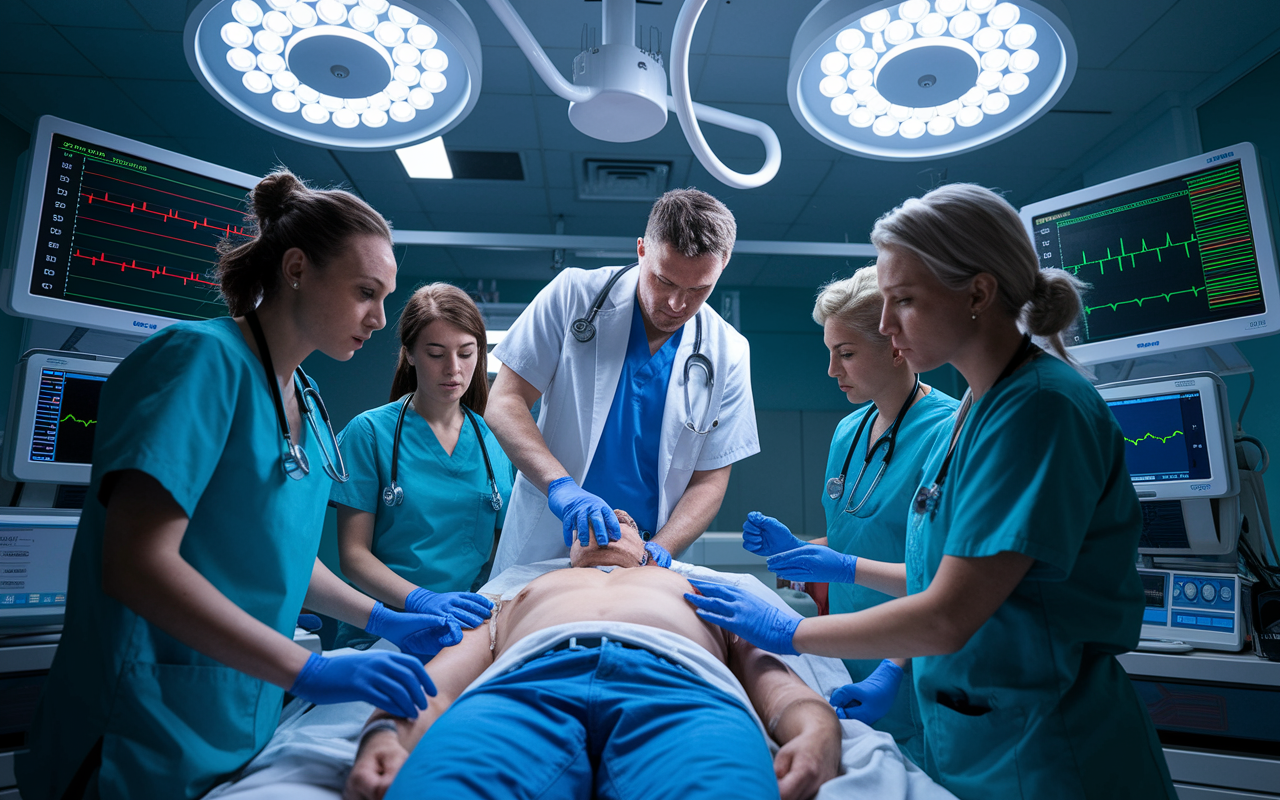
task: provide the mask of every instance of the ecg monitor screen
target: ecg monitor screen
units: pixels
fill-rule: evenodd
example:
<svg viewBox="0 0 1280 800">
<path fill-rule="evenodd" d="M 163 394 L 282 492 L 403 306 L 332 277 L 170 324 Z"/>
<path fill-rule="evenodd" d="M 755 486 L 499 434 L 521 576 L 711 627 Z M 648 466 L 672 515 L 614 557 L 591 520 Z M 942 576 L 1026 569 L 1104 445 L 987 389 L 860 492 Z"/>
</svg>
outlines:
<svg viewBox="0 0 1280 800">
<path fill-rule="evenodd" d="M 180 320 L 206 319 L 227 314 L 212 273 L 218 242 L 230 233 L 244 234 L 244 188 L 55 133 L 50 153 L 30 287 L 31 294 Z"/>
<path fill-rule="evenodd" d="M 1266 310 L 1240 162 L 1236 161 L 1031 219 L 1033 236 L 1043 267 L 1061 267 L 1089 284 L 1081 317 L 1066 341 L 1070 345 L 1086 344 L 1191 325 L 1260 314 Z"/>
<path fill-rule="evenodd" d="M 96 429 L 99 398 L 107 376 L 87 374 L 44 368 L 41 372 L 30 451 L 30 461 L 90 464 L 92 460 L 94 435 Z"/>
<path fill-rule="evenodd" d="M 1207 449 L 1204 415 L 1200 391 L 1178 393 L 1113 401 L 1107 403 L 1119 423 L 1125 438 L 1125 458 L 1133 482 L 1172 481 L 1211 478 L 1211 471 Z"/>
</svg>

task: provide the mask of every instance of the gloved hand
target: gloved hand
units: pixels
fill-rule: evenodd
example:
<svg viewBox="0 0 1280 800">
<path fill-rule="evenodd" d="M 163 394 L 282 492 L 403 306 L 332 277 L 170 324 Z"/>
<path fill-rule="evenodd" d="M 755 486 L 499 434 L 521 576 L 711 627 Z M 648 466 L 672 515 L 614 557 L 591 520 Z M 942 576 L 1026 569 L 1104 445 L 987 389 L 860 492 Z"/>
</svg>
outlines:
<svg viewBox="0 0 1280 800">
<path fill-rule="evenodd" d="M 653 541 L 645 542 L 645 550 L 649 553 L 651 561 L 661 567 L 665 568 L 669 568 L 672 562 L 672 556 L 665 548 Z"/>
<path fill-rule="evenodd" d="M 430 658 L 446 647 L 457 644 L 463 639 L 459 623 L 451 617 L 396 612 L 388 609 L 380 602 L 376 602 L 364 630 L 395 644 L 404 652 L 426 659 Z"/>
<path fill-rule="evenodd" d="M 549 508 L 562 521 L 565 546 L 571 546 L 575 531 L 580 544 L 585 548 L 589 543 L 588 525 L 598 545 L 605 546 L 621 537 L 620 527 L 616 515 L 604 500 L 580 488 L 568 475 L 550 483 L 547 492 Z"/>
<path fill-rule="evenodd" d="M 904 671 L 891 660 L 885 659 L 870 675 L 861 682 L 846 685 L 835 690 L 830 697 L 830 703 L 834 707 L 839 718 L 857 720 L 872 725 L 888 713 L 894 702 Z"/>
<path fill-rule="evenodd" d="M 819 545 L 806 545 L 769 557 L 767 561 L 769 570 L 785 580 L 853 584 L 855 580 L 857 557 L 841 553 L 827 546 Z"/>
<path fill-rule="evenodd" d="M 451 617 L 459 622 L 462 627 L 469 629 L 476 627 L 489 617 L 493 608 L 493 603 L 482 595 L 468 592 L 457 592 L 435 593 L 421 587 L 412 591 L 406 598 L 406 611 L 414 613 L 445 617 Z"/>
<path fill-rule="evenodd" d="M 436 696 L 436 688 L 420 662 L 412 656 L 384 651 L 371 651 L 352 655 L 326 657 L 312 653 L 290 689 L 291 694 L 317 704 L 327 704 L 357 701 L 368 702 L 393 715 L 410 719 L 416 718 L 419 709 L 428 708 L 427 696 Z"/>
<path fill-rule="evenodd" d="M 733 586 L 690 580 L 692 584 L 702 595 L 684 594 L 685 599 L 695 606 L 698 616 L 747 640 L 757 647 L 775 653 L 791 655 L 798 654 L 793 645 L 794 634 L 802 618 L 798 615 L 790 615 L 747 591 Z"/>
<path fill-rule="evenodd" d="M 770 556 L 803 546 L 804 542 L 793 535 L 786 526 L 776 519 L 752 510 L 743 525 L 743 536 L 744 548 L 757 555 Z"/>
</svg>

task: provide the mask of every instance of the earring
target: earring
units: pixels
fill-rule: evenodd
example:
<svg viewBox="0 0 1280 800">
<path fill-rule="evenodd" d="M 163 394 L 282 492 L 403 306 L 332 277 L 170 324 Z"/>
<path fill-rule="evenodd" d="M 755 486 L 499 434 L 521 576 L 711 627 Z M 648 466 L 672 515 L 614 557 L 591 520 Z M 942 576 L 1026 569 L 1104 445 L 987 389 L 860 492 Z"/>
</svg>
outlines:
<svg viewBox="0 0 1280 800">
<path fill-rule="evenodd" d="M 299 288 L 299 283 L 295 281 L 295 282 L 292 283 L 292 288 L 296 290 L 297 289 Z"/>
</svg>

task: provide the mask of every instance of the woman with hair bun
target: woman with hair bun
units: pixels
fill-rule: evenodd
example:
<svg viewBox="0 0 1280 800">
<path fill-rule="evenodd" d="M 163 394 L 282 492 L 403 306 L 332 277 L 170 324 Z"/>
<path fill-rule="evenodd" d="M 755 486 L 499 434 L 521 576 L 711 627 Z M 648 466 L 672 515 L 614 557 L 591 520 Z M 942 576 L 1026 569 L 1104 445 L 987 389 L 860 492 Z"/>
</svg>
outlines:
<svg viewBox="0 0 1280 800">
<path fill-rule="evenodd" d="M 1115 656 L 1137 646 L 1145 602 L 1135 565 L 1142 513 L 1124 461 L 1124 442 L 1119 426 L 1096 390 L 1071 366 L 1060 336 L 1079 317 L 1081 283 L 1060 269 L 1039 270 L 1035 252 L 1015 210 L 999 196 L 977 185 L 943 186 L 882 216 L 873 230 L 884 309 L 880 327 L 917 372 L 951 363 L 969 383 L 950 436 L 940 437 L 928 459 L 909 514 L 906 565 L 858 561 L 858 582 L 901 598 L 859 613 L 796 621 L 740 593 L 697 584 L 705 596 L 690 596 L 705 617 L 774 652 L 804 652 L 839 657 L 911 656 L 915 691 L 925 729 L 925 770 L 963 800 L 978 798 L 1176 798 L 1161 747 L 1145 708 Z M 1034 334 L 1060 358 L 1051 357 L 1031 342 Z"/>
<path fill-rule="evenodd" d="M 71 557 L 65 625 L 31 734 L 29 753 L 18 756 L 18 778 L 23 798 L 196 798 L 247 763 L 267 742 L 277 725 L 285 691 L 316 703 L 366 701 L 399 716 L 414 717 L 435 691 L 420 661 L 462 637 L 456 620 L 392 611 L 343 583 L 316 559 L 331 480 L 347 480 L 320 398 L 298 365 L 315 350 L 345 362 L 385 321 L 383 301 L 395 288 L 396 267 L 387 221 L 347 191 L 313 191 L 287 170 L 264 177 L 250 195 L 256 237 L 222 243 L 216 273 L 231 316 L 170 326 L 152 335 L 120 364 L 102 390 L 91 481 Z M 323 658 L 294 643 L 292 636 L 304 599 L 308 607 L 387 637 L 403 650 Z"/>
<path fill-rule="evenodd" d="M 354 417 L 339 437 L 352 477 L 347 483 L 334 485 L 329 499 L 338 509 L 338 536 L 342 573 L 360 589 L 389 605 L 420 613 L 452 615 L 469 628 L 487 617 L 493 605 L 481 595 L 470 593 L 492 551 L 512 488 L 513 468 L 482 418 L 488 401 L 487 344 L 484 321 L 474 301 L 463 290 L 445 283 L 433 283 L 415 290 L 399 319 L 400 352 L 389 403 Z M 343 626 L 338 639 L 343 643 L 358 646 L 362 638 L 352 626 Z"/>
</svg>

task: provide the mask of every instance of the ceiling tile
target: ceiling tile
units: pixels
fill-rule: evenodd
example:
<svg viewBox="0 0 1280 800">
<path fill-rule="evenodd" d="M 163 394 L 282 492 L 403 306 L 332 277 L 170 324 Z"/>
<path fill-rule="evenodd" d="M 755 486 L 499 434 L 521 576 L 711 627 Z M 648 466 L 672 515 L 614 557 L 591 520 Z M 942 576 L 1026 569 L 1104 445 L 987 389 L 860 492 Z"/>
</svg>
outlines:
<svg viewBox="0 0 1280 800">
<path fill-rule="evenodd" d="M 423 211 L 439 222 L 442 214 L 471 215 L 476 219 L 473 225 L 459 230 L 510 230 L 504 225 L 508 216 L 542 215 L 541 233 L 546 233 L 548 209 L 545 189 L 514 185 L 510 182 L 502 182 L 500 188 L 492 181 L 469 181 L 441 180 L 437 181 L 413 181 L 409 184 Z"/>
<path fill-rule="evenodd" d="M 1105 68 L 1175 5 L 1179 0 L 1144 0 L 1140 2 L 1116 2 L 1112 0 L 1071 0 L 1068 24 L 1076 43 L 1081 67 L 1090 69 Z"/>
<path fill-rule="evenodd" d="M 466 119 L 446 135 L 448 142 L 458 149 L 494 149 L 519 150 L 530 146 L 531 142 L 536 141 L 537 129 L 534 119 L 534 98 L 506 95 L 487 96 L 482 92 L 478 102 Z"/>
<path fill-rule="evenodd" d="M 483 75 L 482 80 L 482 93 L 486 95 L 491 94 L 506 94 L 527 95 L 531 93 L 533 81 L 541 82 L 541 78 L 536 76 L 523 52 L 515 46 L 505 47 L 486 45 L 482 48 Z"/>
<path fill-rule="evenodd" d="M 46 24 L 5 24 L 5 47 L 0 48 L 0 73 L 99 76 L 99 70 L 79 53 L 57 30 Z"/>
<path fill-rule="evenodd" d="M 147 23 L 133 8 L 127 0 L 59 0 L 52 2 L 45 0 L 35 0 L 30 7 L 47 22 L 54 25 L 85 26 L 107 29 L 147 28 Z"/>
<path fill-rule="evenodd" d="M 221 131 L 234 138 L 238 132 L 254 126 L 240 118 L 215 99 L 196 80 L 158 80 L 122 78 L 115 81 L 116 85 L 140 107 L 151 109 L 157 123 L 173 136 L 203 138 L 213 131 Z"/>
<path fill-rule="evenodd" d="M 105 78 L 11 74 L 0 74 L 0 101 L 26 119 L 18 122 L 25 127 L 33 127 L 37 116 L 48 114 L 125 136 L 158 136 L 166 133 L 150 119 L 146 113 L 109 80 Z"/>
<path fill-rule="evenodd" d="M 7 25 L 26 24 L 45 24 L 43 19 L 23 0 L 10 0 L 5 6 L 4 12 Z"/>
<path fill-rule="evenodd" d="M 101 28 L 63 26 L 57 29 L 73 46 L 104 74 L 117 78 L 139 78 L 189 81 L 193 76 L 185 58 L 181 33 L 144 30 L 118 30 L 105 37 Z"/>
<path fill-rule="evenodd" d="M 812 4 L 795 2 L 777 2 L 773 0 L 737 0 L 719 7 L 708 51 L 713 55 L 759 56 L 789 59 L 795 35 L 800 25 L 812 8 Z"/>
<path fill-rule="evenodd" d="M 446 231 L 544 234 L 550 233 L 547 216 L 543 214 L 536 215 L 500 212 L 496 213 L 457 213 L 451 209 L 448 213 L 429 212 L 438 229 Z"/>
<path fill-rule="evenodd" d="M 190 5 L 169 0 L 128 0 L 133 9 L 140 15 L 151 29 L 161 31 L 183 32 L 187 19 L 187 11 L 185 6 Z"/>
<path fill-rule="evenodd" d="M 1280 4 L 1270 0 L 1234 0 L 1228 6 L 1217 0 L 1180 0 L 1176 4 L 1107 66 L 1115 69 L 1217 72 L 1225 67 L 1280 26 Z"/>
<path fill-rule="evenodd" d="M 716 56 L 707 59 L 693 96 L 697 102 L 716 104 L 728 102 L 755 103 L 765 101 L 786 104 L 787 58 L 744 56 Z"/>
</svg>

